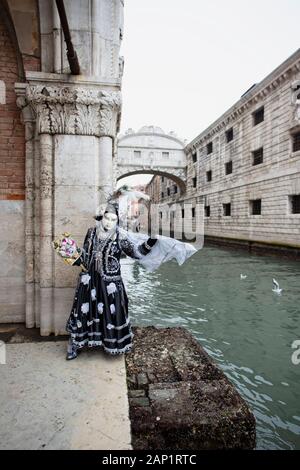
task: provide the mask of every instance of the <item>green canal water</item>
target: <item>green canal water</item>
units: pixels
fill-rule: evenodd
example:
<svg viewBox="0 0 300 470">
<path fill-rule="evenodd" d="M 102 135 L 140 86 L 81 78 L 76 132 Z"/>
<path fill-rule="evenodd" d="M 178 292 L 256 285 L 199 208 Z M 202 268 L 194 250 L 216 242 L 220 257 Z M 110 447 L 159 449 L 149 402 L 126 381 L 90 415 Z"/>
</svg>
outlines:
<svg viewBox="0 0 300 470">
<path fill-rule="evenodd" d="M 131 321 L 133 325 L 182 326 L 190 330 L 204 348 L 219 365 L 251 407 L 256 417 L 257 425 L 257 449 L 300 449 L 300 365 L 294 365 L 292 361 L 292 343 L 296 340 L 300 340 L 300 263 L 271 256 L 250 255 L 246 252 L 208 246 L 204 247 L 180 267 L 172 261 L 164 265 L 154 273 L 149 273 L 130 259 L 122 260 L 123 279 L 128 292 Z M 274 276 L 283 289 L 281 297 L 272 291 L 272 280 Z M 246 279 L 240 280 L 240 273 L 247 275 Z"/>
</svg>

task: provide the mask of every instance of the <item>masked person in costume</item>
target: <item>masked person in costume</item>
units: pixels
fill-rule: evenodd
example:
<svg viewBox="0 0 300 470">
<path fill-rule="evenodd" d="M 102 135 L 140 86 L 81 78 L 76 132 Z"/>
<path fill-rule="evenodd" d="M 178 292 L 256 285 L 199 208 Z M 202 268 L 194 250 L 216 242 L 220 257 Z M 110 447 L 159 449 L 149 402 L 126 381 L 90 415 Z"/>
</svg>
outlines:
<svg viewBox="0 0 300 470">
<path fill-rule="evenodd" d="M 178 241 L 172 238 L 159 236 L 152 238 L 145 234 L 129 232 L 120 226 L 119 213 L 119 204 L 116 198 L 116 193 L 118 197 L 123 192 L 119 190 L 108 200 L 105 210 L 99 215 L 95 215 L 96 225 L 88 229 L 84 240 L 83 247 L 80 251 L 80 255 L 72 265 L 82 266 L 83 270 L 79 275 L 71 312 L 66 325 L 66 329 L 70 334 L 66 360 L 77 358 L 78 353 L 84 346 L 93 347 L 102 346 L 105 352 L 111 355 L 116 355 L 128 352 L 133 348 L 133 335 L 128 310 L 128 299 L 121 275 L 120 257 L 122 253 L 134 259 L 149 271 L 154 271 L 163 263 L 174 257 L 180 265 L 190 256 L 197 251 L 192 245 Z M 134 193 L 137 198 L 141 197 L 141 193 L 125 191 L 126 195 Z"/>
</svg>

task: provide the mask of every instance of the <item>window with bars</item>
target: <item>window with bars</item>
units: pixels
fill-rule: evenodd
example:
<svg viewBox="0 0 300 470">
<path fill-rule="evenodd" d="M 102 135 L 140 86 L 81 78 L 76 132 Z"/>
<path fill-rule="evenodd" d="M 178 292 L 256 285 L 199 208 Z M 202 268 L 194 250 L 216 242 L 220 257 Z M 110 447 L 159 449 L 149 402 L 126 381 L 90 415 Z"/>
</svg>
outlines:
<svg viewBox="0 0 300 470">
<path fill-rule="evenodd" d="M 206 217 L 210 217 L 210 206 L 205 206 L 205 215 Z"/>
<path fill-rule="evenodd" d="M 291 195 L 290 198 L 290 209 L 292 214 L 300 214 L 300 194 L 296 195 Z"/>
<path fill-rule="evenodd" d="M 196 163 L 197 161 L 197 152 L 194 152 L 192 155 L 192 159 L 193 163 Z"/>
<path fill-rule="evenodd" d="M 233 128 L 230 128 L 230 129 L 226 131 L 226 142 L 228 143 L 233 140 Z"/>
<path fill-rule="evenodd" d="M 226 216 L 231 216 L 231 203 L 227 203 L 223 204 L 223 215 Z"/>
<path fill-rule="evenodd" d="M 252 116 L 253 116 L 253 126 L 255 126 L 264 121 L 264 107 L 262 107 L 260 108 L 254 112 Z"/>
<path fill-rule="evenodd" d="M 193 177 L 192 180 L 193 189 L 194 188 L 198 187 L 197 186 L 197 177 Z"/>
<path fill-rule="evenodd" d="M 251 200 L 250 202 L 251 214 L 254 215 L 261 215 L 261 199 L 256 199 L 258 200 Z"/>
<path fill-rule="evenodd" d="M 300 151 L 300 132 L 293 134 L 293 152 Z"/>
<path fill-rule="evenodd" d="M 206 172 L 206 177 L 208 182 L 211 181 L 212 181 L 212 171 L 210 170 Z"/>
<path fill-rule="evenodd" d="M 213 142 L 209 142 L 206 146 L 207 152 L 207 154 L 211 154 L 213 151 Z"/>
<path fill-rule="evenodd" d="M 228 161 L 230 162 L 226 162 L 225 165 L 225 174 L 227 175 L 232 173 L 232 161 Z"/>
<path fill-rule="evenodd" d="M 260 148 L 252 152 L 253 160 L 253 166 L 256 165 L 263 163 L 263 147 Z"/>
<path fill-rule="evenodd" d="M 165 158 L 169 158 L 169 152 L 162 152 L 162 157 Z"/>
</svg>

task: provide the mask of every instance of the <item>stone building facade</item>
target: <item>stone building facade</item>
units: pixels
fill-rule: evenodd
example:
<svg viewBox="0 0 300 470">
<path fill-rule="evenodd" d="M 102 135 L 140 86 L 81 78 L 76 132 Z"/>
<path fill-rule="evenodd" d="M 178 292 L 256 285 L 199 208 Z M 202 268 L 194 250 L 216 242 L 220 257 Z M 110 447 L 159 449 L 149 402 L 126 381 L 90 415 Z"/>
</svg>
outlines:
<svg viewBox="0 0 300 470">
<path fill-rule="evenodd" d="M 300 248 L 300 48 L 297 51 L 259 83 L 254 86 L 239 99 L 232 107 L 187 145 L 187 188 L 186 197 L 203 203 L 205 219 L 205 239 L 237 240 L 289 247 Z"/>
<path fill-rule="evenodd" d="M 300 50 L 297 51 L 259 83 L 249 89 L 236 103 L 184 148 L 187 156 L 186 177 L 186 191 L 174 192 L 174 183 L 167 179 L 163 180 L 161 176 L 154 176 L 147 187 L 147 193 L 171 212 L 175 202 L 182 210 L 183 217 L 187 216 L 184 205 L 188 204 L 192 206 L 192 224 L 198 207 L 203 217 L 205 240 L 225 244 L 237 244 L 259 250 L 289 251 L 297 256 L 300 251 Z"/>
<path fill-rule="evenodd" d="M 25 322 L 27 327 L 39 327 L 42 335 L 63 333 L 66 319 L 69 314 L 74 293 L 74 286 L 78 273 L 76 269 L 69 269 L 56 255 L 50 242 L 67 230 L 81 244 L 87 229 L 94 223 L 93 217 L 113 187 L 116 149 L 116 136 L 119 129 L 121 106 L 121 85 L 123 61 L 119 54 L 123 30 L 123 0 L 64 0 L 67 24 L 78 60 L 79 70 L 75 71 L 65 45 L 65 25 L 53 0 L 1 0 L 0 31 L 1 50 L 0 55 L 0 143 L 1 147 L 0 170 L 0 201 L 1 221 L 0 232 L 2 260 L 0 278 L 0 322 Z"/>
<path fill-rule="evenodd" d="M 152 200 L 156 202 L 164 202 L 165 200 L 169 200 L 175 197 L 179 197 L 180 193 L 180 188 L 176 182 L 167 177 L 155 175 L 148 184 L 146 190 L 147 190 L 147 194 L 151 195 Z"/>
</svg>

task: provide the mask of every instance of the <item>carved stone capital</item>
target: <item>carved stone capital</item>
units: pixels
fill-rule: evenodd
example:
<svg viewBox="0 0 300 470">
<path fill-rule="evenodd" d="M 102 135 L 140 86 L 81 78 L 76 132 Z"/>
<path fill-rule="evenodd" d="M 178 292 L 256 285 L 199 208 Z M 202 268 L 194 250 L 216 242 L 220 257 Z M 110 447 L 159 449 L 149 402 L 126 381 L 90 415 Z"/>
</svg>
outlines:
<svg viewBox="0 0 300 470">
<path fill-rule="evenodd" d="M 26 89 L 26 100 L 31 106 L 36 116 L 38 133 L 83 135 L 104 136 L 115 137 L 118 130 L 119 117 L 121 106 L 121 93 L 118 91 L 107 91 L 96 89 L 90 89 L 83 87 L 28 85 Z"/>
</svg>

